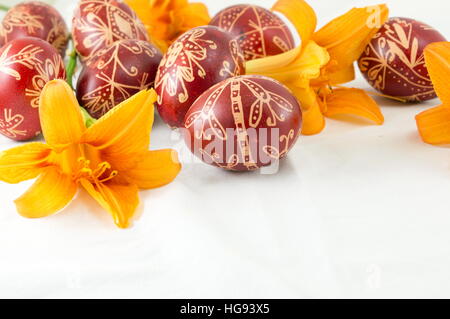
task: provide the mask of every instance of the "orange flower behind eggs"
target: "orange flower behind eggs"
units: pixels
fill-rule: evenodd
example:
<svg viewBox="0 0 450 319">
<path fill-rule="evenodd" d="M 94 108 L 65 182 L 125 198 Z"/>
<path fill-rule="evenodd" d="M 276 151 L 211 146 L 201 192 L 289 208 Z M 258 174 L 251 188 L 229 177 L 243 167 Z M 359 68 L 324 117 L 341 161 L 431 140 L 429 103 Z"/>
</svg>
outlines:
<svg viewBox="0 0 450 319">
<path fill-rule="evenodd" d="M 161 51 L 166 52 L 171 43 L 183 33 L 191 29 L 199 26 L 206 25 L 210 22 L 210 18 L 207 7 L 202 3 L 191 3 L 187 0 L 124 0 L 137 14 L 140 19 L 144 24 L 153 43 L 159 47 Z"/>
<path fill-rule="evenodd" d="M 324 116 L 332 116 L 338 114 L 350 114 L 364 117 L 380 125 L 384 122 L 384 118 L 377 104 L 362 90 L 339 87 L 340 85 L 351 81 L 355 78 L 354 63 L 360 56 L 369 42 L 382 25 L 388 18 L 388 8 L 384 5 L 362 8 L 355 8 L 332 21 L 316 32 L 317 19 L 314 10 L 303 0 L 278 0 L 273 7 L 273 10 L 284 14 L 294 25 L 302 41 L 300 46 L 288 52 L 275 56 L 247 62 L 247 73 L 265 75 L 279 80 L 291 89 L 302 105 L 304 124 L 302 134 L 309 135 L 320 133 L 325 125 Z"/>
</svg>

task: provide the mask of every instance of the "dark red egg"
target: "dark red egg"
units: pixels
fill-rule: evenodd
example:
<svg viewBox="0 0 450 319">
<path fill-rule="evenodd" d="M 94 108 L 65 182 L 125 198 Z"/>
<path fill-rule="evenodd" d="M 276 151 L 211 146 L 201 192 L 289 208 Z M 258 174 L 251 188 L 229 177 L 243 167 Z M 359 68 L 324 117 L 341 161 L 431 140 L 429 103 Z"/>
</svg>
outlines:
<svg viewBox="0 0 450 319">
<path fill-rule="evenodd" d="M 211 20 L 210 25 L 217 26 L 233 35 L 243 50 L 246 61 L 279 54 L 290 50 L 294 48 L 294 39 L 292 34 L 287 25 L 274 13 L 264 8 L 253 5 L 234 5 L 221 11 Z"/>
<path fill-rule="evenodd" d="M 148 36 L 144 26 L 135 13 L 127 4 L 119 0 L 81 0 L 76 10 L 73 19 L 72 34 L 76 50 L 83 61 L 91 57 L 98 51 L 107 47 L 120 40 L 131 39 L 149 41 Z"/>
<path fill-rule="evenodd" d="M 418 102 L 433 99 L 436 95 L 425 64 L 424 55 L 423 51 L 427 45 L 434 42 L 445 41 L 445 38 L 437 31 L 431 27 L 421 22 L 412 19 L 404 18 L 391 18 L 380 30 L 371 41 L 360 58 L 358 63 L 360 70 L 372 87 L 384 94 L 390 96 L 404 99 L 411 102 Z"/>
<path fill-rule="evenodd" d="M 31 1 L 18 4 L 10 9 L 4 17 L 0 26 L 0 47 L 10 41 L 24 37 L 35 37 L 46 41 L 54 46 L 62 56 L 64 56 L 68 41 L 68 31 L 66 23 L 58 11 L 51 6 L 45 3 L 37 1 Z"/>
<path fill-rule="evenodd" d="M 29 37 L 17 39 L 9 42 L 0 49 L 0 81 L 1 85 L 0 104 L 0 133 L 14 140 L 28 140 L 38 135 L 41 130 L 38 111 L 40 93 L 47 82 L 56 79 L 66 79 L 66 74 L 63 61 L 57 50 L 46 41 L 36 38 Z"/>
<path fill-rule="evenodd" d="M 170 46 L 159 67 L 155 82 L 155 88 L 158 95 L 158 110 L 162 119 L 171 127 L 179 127 L 183 125 L 184 116 L 194 101 L 206 90 L 215 84 L 231 77 L 245 73 L 244 57 L 237 43 L 231 35 L 213 26 L 203 26 L 188 31 L 181 36 Z"/>
<path fill-rule="evenodd" d="M 199 97 L 186 114 L 184 134 L 184 138 L 188 146 L 194 154 L 205 162 L 225 169 L 237 171 L 249 171 L 270 165 L 285 156 L 296 142 L 302 127 L 302 115 L 298 101 L 286 87 L 271 78 L 252 75 L 247 75 L 228 79 L 212 87 Z"/>
<path fill-rule="evenodd" d="M 148 42 L 137 40 L 122 40 L 116 42 L 108 48 L 101 50 L 85 64 L 78 79 L 77 86 L 77 97 L 81 105 L 95 118 L 99 118 L 115 106 L 140 91 L 148 88 L 153 87 L 158 66 L 162 58 L 162 54 L 155 46 Z"/>
</svg>

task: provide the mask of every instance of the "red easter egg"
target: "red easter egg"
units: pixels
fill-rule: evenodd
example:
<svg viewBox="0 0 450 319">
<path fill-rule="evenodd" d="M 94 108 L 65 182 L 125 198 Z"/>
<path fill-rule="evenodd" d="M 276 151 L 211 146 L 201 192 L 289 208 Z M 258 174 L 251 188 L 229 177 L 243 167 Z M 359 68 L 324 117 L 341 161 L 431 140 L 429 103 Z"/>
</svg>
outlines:
<svg viewBox="0 0 450 319">
<path fill-rule="evenodd" d="M 221 11 L 211 20 L 210 25 L 217 26 L 233 35 L 243 50 L 246 61 L 279 54 L 290 50 L 294 48 L 294 39 L 292 34 L 287 25 L 274 13 L 264 8 L 253 5 L 234 5 Z"/>
<path fill-rule="evenodd" d="M 158 94 L 158 110 L 162 119 L 171 127 L 179 127 L 183 125 L 184 116 L 192 104 L 202 93 L 213 85 L 233 76 L 244 74 L 245 70 L 243 55 L 237 43 L 231 35 L 213 26 L 203 26 L 188 31 L 182 35 L 171 45 L 161 61 L 155 81 L 155 89 Z"/>
<path fill-rule="evenodd" d="M 228 79 L 212 87 L 199 97 L 186 114 L 184 136 L 186 143 L 193 153 L 205 162 L 225 169 L 237 171 L 251 171 L 269 165 L 285 156 L 295 143 L 301 130 L 302 116 L 299 103 L 289 90 L 280 83 L 270 78 L 252 75 L 247 75 Z"/>
<path fill-rule="evenodd" d="M 51 6 L 45 3 L 37 1 L 32 1 L 19 4 L 11 8 L 6 14 L 0 26 L 0 47 L 10 41 L 24 37 L 35 37 L 46 41 L 54 46 L 59 52 L 64 57 L 67 46 L 68 38 L 68 31 L 66 23 L 58 11 Z"/>
<path fill-rule="evenodd" d="M 75 12 L 73 20 L 72 32 L 75 48 L 83 61 L 91 57 L 98 51 L 111 45 L 116 41 L 128 39 L 132 39 L 148 41 L 148 36 L 144 26 L 135 13 L 127 4 L 119 0 L 81 0 Z"/>
<path fill-rule="evenodd" d="M 0 133 L 14 140 L 28 140 L 38 135 L 41 130 L 38 110 L 40 93 L 47 82 L 56 79 L 66 79 L 66 74 L 63 61 L 57 50 L 47 42 L 37 38 L 27 37 L 10 41 L 0 49 L 0 80 L 2 93 L 0 95 Z"/>
<path fill-rule="evenodd" d="M 142 90 L 153 87 L 158 66 L 162 58 L 162 54 L 155 46 L 148 42 L 137 40 L 122 40 L 116 42 L 108 48 L 101 50 L 85 64 L 77 82 L 77 97 L 81 105 L 95 118 L 99 118 L 115 106 L 135 94 Z"/>
<path fill-rule="evenodd" d="M 445 38 L 437 31 L 431 27 L 421 22 L 412 19 L 404 18 L 391 18 L 379 31 L 374 37 L 366 48 L 359 60 L 359 67 L 362 73 L 372 87 L 384 94 L 389 96 L 401 98 L 413 102 L 418 102 L 433 99 L 436 95 L 425 64 L 424 55 L 423 51 L 427 45 L 434 42 L 445 41 Z"/>
</svg>

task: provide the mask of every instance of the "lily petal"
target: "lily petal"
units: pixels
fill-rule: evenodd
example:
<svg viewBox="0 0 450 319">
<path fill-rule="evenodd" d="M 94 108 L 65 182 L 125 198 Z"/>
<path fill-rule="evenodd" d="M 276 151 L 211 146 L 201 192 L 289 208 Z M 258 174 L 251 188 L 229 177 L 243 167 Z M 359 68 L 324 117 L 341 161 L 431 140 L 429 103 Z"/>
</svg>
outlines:
<svg viewBox="0 0 450 319">
<path fill-rule="evenodd" d="M 293 81 L 306 80 L 318 78 L 321 74 L 321 68 L 328 64 L 330 57 L 326 49 L 319 46 L 313 41 L 309 41 L 304 48 L 296 58 L 288 64 L 278 61 L 280 63 L 272 63 L 274 59 L 282 58 L 284 57 L 290 59 L 289 52 L 272 57 L 269 57 L 251 61 L 246 64 L 247 70 L 247 74 L 251 74 L 264 75 L 275 79 L 286 84 Z M 285 65 L 282 68 L 281 65 Z"/>
<path fill-rule="evenodd" d="M 350 65 L 349 67 L 343 68 L 340 69 L 335 72 L 328 74 L 329 83 L 331 86 L 336 85 L 338 85 L 350 82 L 354 80 L 355 78 L 355 70 L 353 65 Z"/>
<path fill-rule="evenodd" d="M 75 195 L 77 190 L 77 186 L 70 176 L 61 173 L 57 170 L 53 168 L 48 168 L 37 180 L 26 193 L 16 200 L 15 203 L 19 214 L 28 218 L 39 218 L 48 216 L 56 213 L 63 209 L 73 198 Z"/>
<path fill-rule="evenodd" d="M 279 12 L 286 16 L 295 27 L 302 41 L 302 46 L 304 46 L 311 38 L 316 28 L 317 24 L 317 18 L 315 13 L 311 6 L 307 2 L 303 0 L 278 0 L 271 9 L 278 12 Z"/>
<path fill-rule="evenodd" d="M 131 184 L 135 184 L 141 189 L 150 189 L 160 187 L 168 184 L 173 181 L 181 170 L 181 164 L 179 163 L 176 151 L 169 149 L 163 150 L 149 151 L 144 155 L 133 169 L 129 169 L 120 174 Z"/>
<path fill-rule="evenodd" d="M 110 154 L 126 156 L 142 152 L 147 151 L 150 143 L 150 134 L 154 118 L 154 107 L 153 105 L 157 98 L 157 96 L 154 90 L 142 91 L 115 107 L 102 117 L 85 132 L 83 136 L 82 141 L 95 147 L 100 150 L 104 150 Z"/>
<path fill-rule="evenodd" d="M 340 67 L 346 68 L 359 58 L 370 41 L 382 26 L 388 19 L 389 11 L 386 5 L 375 6 L 362 8 L 354 8 L 345 14 L 333 20 L 318 31 L 313 36 L 313 40 L 317 42 L 320 46 L 327 48 L 331 56 L 331 59 L 338 61 Z"/>
<path fill-rule="evenodd" d="M 436 42 L 438 43 L 433 43 L 427 46 L 425 50 L 425 57 L 426 65 L 430 75 L 435 90 L 437 94 L 440 98 L 444 104 L 450 105 L 450 42 Z"/>
<path fill-rule="evenodd" d="M 446 144 L 450 144 L 450 107 L 446 105 L 442 105 L 437 107 L 432 108 L 421 113 L 416 116 L 416 120 L 419 132 L 424 142 L 435 145 Z"/>
<path fill-rule="evenodd" d="M 303 122 L 302 127 L 302 135 L 312 135 L 320 133 L 324 129 L 325 125 L 325 120 L 321 110 L 320 104 L 319 104 L 316 93 L 309 86 L 305 87 L 298 87 L 290 87 L 294 94 L 300 102 L 301 106 Z"/>
<path fill-rule="evenodd" d="M 0 153 L 0 180 L 12 184 L 18 183 L 35 178 L 42 173 L 43 168 L 49 165 L 48 160 L 52 150 L 45 144 L 35 142 L 37 143 L 30 143 L 7 150 Z"/>
<path fill-rule="evenodd" d="M 199 26 L 206 25 L 211 21 L 208 10 L 207 6 L 205 4 L 198 2 L 193 3 L 186 3 L 186 5 L 182 6 L 180 10 L 174 11 L 174 21 L 180 21 L 180 28 L 175 32 L 176 36 L 180 35 L 185 32 L 191 29 Z M 188 1 L 183 0 L 184 3 Z"/>
<path fill-rule="evenodd" d="M 379 125 L 384 124 L 384 117 L 378 105 L 364 90 L 352 88 L 338 88 L 328 95 L 326 100 L 327 108 L 324 114 L 328 117 L 340 114 L 348 114 L 357 115 L 368 119 Z"/>
<path fill-rule="evenodd" d="M 152 42 L 160 48 L 163 52 L 167 51 L 168 46 L 180 35 L 186 31 L 199 26 L 206 25 L 210 22 L 210 18 L 207 7 L 202 3 L 190 3 L 186 0 L 124 0 L 136 13 L 145 26 Z"/>
<path fill-rule="evenodd" d="M 298 59 L 303 49 L 300 46 L 293 49 L 283 53 L 277 55 L 265 57 L 264 58 L 247 61 L 245 68 L 247 74 L 266 74 L 266 72 L 273 72 L 274 70 L 278 70 L 287 66 L 295 62 L 296 59 Z"/>
<path fill-rule="evenodd" d="M 44 137 L 49 146 L 56 149 L 63 148 L 70 144 L 78 142 L 86 129 L 80 107 L 72 90 L 66 82 L 62 80 L 54 80 L 47 83 L 43 89 L 40 98 L 39 114 Z"/>
<path fill-rule="evenodd" d="M 85 179 L 80 180 L 80 182 L 85 189 L 101 206 L 111 214 L 116 225 L 121 228 L 126 228 L 130 226 L 130 221 L 134 215 L 139 204 L 138 189 L 136 185 L 126 185 L 111 183 L 102 184 L 102 183 L 93 185 Z"/>
</svg>

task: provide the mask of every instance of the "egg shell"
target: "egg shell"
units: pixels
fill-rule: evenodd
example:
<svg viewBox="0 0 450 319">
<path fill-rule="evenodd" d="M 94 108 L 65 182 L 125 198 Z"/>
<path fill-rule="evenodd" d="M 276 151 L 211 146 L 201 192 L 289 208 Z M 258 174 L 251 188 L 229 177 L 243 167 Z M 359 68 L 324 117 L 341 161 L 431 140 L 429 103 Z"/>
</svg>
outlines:
<svg viewBox="0 0 450 319">
<path fill-rule="evenodd" d="M 243 50 L 246 61 L 279 54 L 293 49 L 295 44 L 293 36 L 287 25 L 274 13 L 264 8 L 253 5 L 235 5 L 222 10 L 211 20 L 210 25 L 217 26 L 233 35 Z"/>
<path fill-rule="evenodd" d="M 99 118 L 115 106 L 140 91 L 146 89 L 153 87 L 158 66 L 162 58 L 161 52 L 152 44 L 146 41 L 134 40 L 122 40 L 116 42 L 109 47 L 100 51 L 85 64 L 78 79 L 77 86 L 77 97 L 80 104 L 95 118 Z"/>
<path fill-rule="evenodd" d="M 46 41 L 54 46 L 63 57 L 67 48 L 68 38 L 68 28 L 63 18 L 57 10 L 51 6 L 45 3 L 37 1 L 31 1 L 18 4 L 10 9 L 4 17 L 0 26 L 0 47 L 10 41 L 24 37 L 35 37 Z"/>
<path fill-rule="evenodd" d="M 25 37 L 8 42 L 5 46 L 0 49 L 0 81 L 1 85 L 0 104 L 0 133 L 14 140 L 28 140 L 38 135 L 41 130 L 38 110 L 40 93 L 47 82 L 56 79 L 66 79 L 66 74 L 63 61 L 57 50 L 46 41 L 36 38 L 29 38 Z"/>
<path fill-rule="evenodd" d="M 205 162 L 228 170 L 241 171 L 249 171 L 270 165 L 281 158 L 285 157 L 297 140 L 301 130 L 302 118 L 299 102 L 285 86 L 270 78 L 252 75 L 247 75 L 228 79 L 212 87 L 199 97 L 186 114 L 184 134 L 185 142 L 194 154 Z"/>
<path fill-rule="evenodd" d="M 362 73 L 372 87 L 386 95 L 401 98 L 411 102 L 418 102 L 433 99 L 436 95 L 425 64 L 424 55 L 424 50 L 427 45 L 434 42 L 445 41 L 445 38 L 437 31 L 428 25 L 413 19 L 396 17 L 388 20 L 374 37 L 366 48 L 358 62 L 359 67 Z"/>
<path fill-rule="evenodd" d="M 100 50 L 110 46 L 115 42 L 121 40 L 131 39 L 149 41 L 148 35 L 144 26 L 135 13 L 126 3 L 118 0 L 82 0 L 76 9 L 73 17 L 72 32 L 75 47 L 82 60 L 86 60 L 93 56 Z"/>
<path fill-rule="evenodd" d="M 186 113 L 194 101 L 206 90 L 215 84 L 231 77 L 245 73 L 244 57 L 237 43 L 230 34 L 225 32 L 214 26 L 203 26 L 188 31 L 181 36 L 171 45 L 161 61 L 155 81 L 155 89 L 158 94 L 158 110 L 162 119 L 171 127 L 181 127 Z"/>
</svg>

